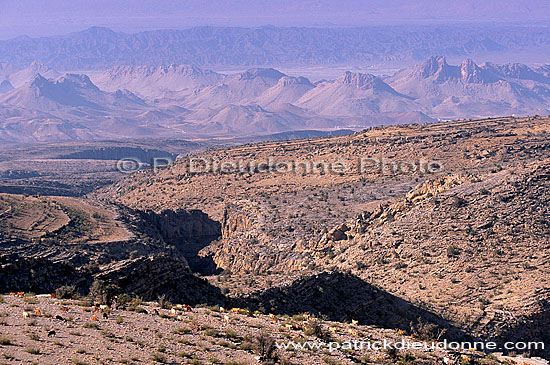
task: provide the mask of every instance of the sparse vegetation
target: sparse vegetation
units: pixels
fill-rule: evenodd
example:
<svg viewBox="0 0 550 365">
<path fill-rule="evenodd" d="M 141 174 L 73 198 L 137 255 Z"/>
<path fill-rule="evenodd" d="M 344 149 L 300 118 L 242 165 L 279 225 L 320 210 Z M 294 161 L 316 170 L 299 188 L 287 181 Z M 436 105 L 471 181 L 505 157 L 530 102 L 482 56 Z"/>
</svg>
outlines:
<svg viewBox="0 0 550 365">
<path fill-rule="evenodd" d="M 99 324 L 91 322 L 86 322 L 88 323 L 84 323 L 83 328 L 86 328 L 99 330 L 100 328 Z"/>
<path fill-rule="evenodd" d="M 66 286 L 62 286 L 57 289 L 56 292 L 56 297 L 60 299 L 77 299 L 78 297 L 78 293 L 75 285 L 67 285 Z"/>
<path fill-rule="evenodd" d="M 118 288 L 112 284 L 107 283 L 101 280 L 95 280 L 92 284 L 90 288 L 90 294 L 93 298 L 101 303 L 106 304 L 110 304 L 117 293 L 118 292 Z"/>
<path fill-rule="evenodd" d="M 167 361 L 166 356 L 162 354 L 158 353 L 153 353 L 151 356 L 151 360 L 154 362 L 162 363 L 166 363 Z"/>
<path fill-rule="evenodd" d="M 271 337 L 265 332 L 260 332 L 254 339 L 254 351 L 259 355 L 261 360 L 266 361 L 273 361 L 277 359 L 275 340 Z"/>
<path fill-rule="evenodd" d="M 238 156 L 288 158 L 340 158 L 347 161 L 362 156 L 387 155 L 388 162 L 420 158 L 442 162 L 445 171 L 412 175 L 388 170 L 386 174 L 370 171 L 360 174 L 298 174 L 287 181 L 277 175 L 246 173 L 215 176 L 185 174 L 179 165 L 155 175 L 145 172 L 129 177 L 116 188 L 108 187 L 109 197 L 120 203 L 116 224 L 135 235 L 130 241 L 107 240 L 95 225 L 108 225 L 114 221 L 105 209 L 78 207 L 85 199 L 0 195 L 0 212 L 7 212 L 0 223 L 0 233 L 8 232 L 12 252 L 31 252 L 27 258 L 19 255 L 3 260 L 2 265 L 21 264 L 19 270 L 32 272 L 37 285 L 72 280 L 51 295 L 15 294 L 0 296 L 2 335 L 0 346 L 20 361 L 52 362 L 52 353 L 80 354 L 89 363 L 130 362 L 135 355 L 145 361 L 222 362 L 236 354 L 235 362 L 251 363 L 257 355 L 265 362 L 285 363 L 287 357 L 297 363 L 340 363 L 345 361 L 404 364 L 441 362 L 440 355 L 423 351 L 395 352 L 340 350 L 329 353 L 326 347 L 304 351 L 277 350 L 276 342 L 317 343 L 350 339 L 391 339 L 438 340 L 449 326 L 445 319 L 460 318 L 459 327 L 479 322 L 480 330 L 490 334 L 505 325 L 501 312 L 517 316 L 519 332 L 529 317 L 544 309 L 545 292 L 536 289 L 548 286 L 546 244 L 548 206 L 548 148 L 538 128 L 549 128 L 549 122 L 494 120 L 375 128 L 351 136 L 298 142 L 268 143 L 203 152 L 221 160 Z M 224 235 L 199 250 L 201 257 L 188 259 L 192 270 L 211 259 L 226 271 L 189 274 L 186 262 L 174 262 L 172 255 L 190 234 L 178 223 L 185 219 L 199 231 L 219 233 L 221 221 Z M 50 262 L 32 254 L 43 246 L 51 247 Z M 30 212 L 37 215 L 27 216 L 33 229 L 20 229 L 22 210 Z M 93 277 L 110 278 L 93 282 L 89 297 L 79 297 L 78 290 L 85 294 Z M 163 284 L 146 275 L 162 270 Z M 59 231 L 69 217 L 78 227 Z M 205 210 L 195 217 L 176 208 Z M 151 209 L 150 221 L 160 220 L 151 228 L 142 209 Z M 392 332 L 363 324 L 392 325 Z M 24 349 L 40 348 L 40 359 Z M 42 238 L 37 232 L 57 226 Z M 119 277 L 136 280 L 129 285 Z M 172 303 L 159 293 L 169 293 Z M 195 304 L 197 297 L 206 303 Z"/>
</svg>

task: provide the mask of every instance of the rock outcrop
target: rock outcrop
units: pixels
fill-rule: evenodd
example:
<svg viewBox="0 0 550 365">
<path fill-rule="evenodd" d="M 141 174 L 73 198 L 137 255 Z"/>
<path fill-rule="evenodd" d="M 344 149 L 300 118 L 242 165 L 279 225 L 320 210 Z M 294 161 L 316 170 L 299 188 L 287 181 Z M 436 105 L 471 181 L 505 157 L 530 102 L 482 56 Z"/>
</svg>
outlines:
<svg viewBox="0 0 550 365">
<path fill-rule="evenodd" d="M 86 277 L 72 266 L 66 263 L 55 263 L 47 259 L 36 257 L 26 257 L 16 253 L 0 255 L 0 293 L 20 291 L 39 293 L 53 293 L 59 287 L 70 284 L 80 287 L 86 287 Z"/>
<path fill-rule="evenodd" d="M 93 282 L 97 280 L 113 287 L 118 292 L 139 296 L 146 300 L 156 300 L 160 295 L 175 302 L 194 304 L 206 303 L 223 304 L 224 298 L 219 289 L 212 286 L 206 281 L 193 275 L 185 255 L 198 252 L 197 244 L 201 247 L 219 234 L 219 223 L 210 220 L 207 215 L 199 211 L 166 211 L 159 215 L 149 212 L 140 212 L 120 207 L 118 218 L 107 231 L 111 232 L 115 226 L 123 225 L 132 233 L 125 240 L 115 240 L 104 237 L 96 237 L 97 233 L 92 234 L 89 227 L 110 222 L 108 218 L 95 211 L 96 222 L 83 207 L 74 204 L 73 208 L 61 207 L 68 212 L 65 216 L 66 222 L 57 224 L 56 229 L 41 236 L 25 236 L 16 240 L 9 235 L 0 234 L 0 262 L 2 269 L 0 292 L 31 291 L 38 293 L 54 292 L 58 287 L 72 285 L 82 294 L 87 294 Z M 38 198 L 24 198 L 32 202 L 37 210 L 33 213 L 44 226 L 44 217 L 52 216 L 52 204 L 38 205 Z M 28 209 L 26 219 L 33 218 Z M 11 212 L 10 217 L 17 218 L 16 213 Z M 20 200 L 13 200 L 14 204 L 21 204 Z"/>
<path fill-rule="evenodd" d="M 139 296 L 146 300 L 155 300 L 162 296 L 173 302 L 184 303 L 193 305 L 207 303 L 223 304 L 226 300 L 220 289 L 211 285 L 205 280 L 193 275 L 184 261 L 163 253 L 157 255 L 118 262 L 100 267 L 100 271 L 95 278 L 115 285 L 120 292 Z"/>
<path fill-rule="evenodd" d="M 165 210 L 159 213 L 151 211 L 137 212 L 141 216 L 147 230 L 146 233 L 149 237 L 156 237 L 166 243 L 174 247 L 180 254 L 184 256 L 192 271 L 204 274 L 211 274 L 217 270 L 212 260 L 207 257 L 200 257 L 198 254 L 200 250 L 207 246 L 213 241 L 219 238 L 222 234 L 221 224 L 209 218 L 207 214 L 199 210 Z"/>
</svg>

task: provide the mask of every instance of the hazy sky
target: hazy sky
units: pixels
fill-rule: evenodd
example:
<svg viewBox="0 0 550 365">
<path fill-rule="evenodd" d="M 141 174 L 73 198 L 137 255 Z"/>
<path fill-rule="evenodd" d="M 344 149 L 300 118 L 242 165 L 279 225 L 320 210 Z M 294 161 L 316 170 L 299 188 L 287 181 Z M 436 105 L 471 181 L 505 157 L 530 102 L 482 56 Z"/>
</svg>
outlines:
<svg viewBox="0 0 550 365">
<path fill-rule="evenodd" d="M 32 36 L 62 34 L 83 29 L 93 25 L 107 26 L 115 30 L 130 32 L 163 28 L 182 28 L 199 25 L 259 26 L 268 24 L 282 26 L 350 25 L 360 25 L 409 22 L 448 22 L 479 21 L 550 22 L 550 0 L 432 0 L 421 1 L 401 0 L 195 0 L 128 0 L 124 1 L 110 0 L 0 0 L 0 38 L 4 39 L 22 35 Z"/>
</svg>

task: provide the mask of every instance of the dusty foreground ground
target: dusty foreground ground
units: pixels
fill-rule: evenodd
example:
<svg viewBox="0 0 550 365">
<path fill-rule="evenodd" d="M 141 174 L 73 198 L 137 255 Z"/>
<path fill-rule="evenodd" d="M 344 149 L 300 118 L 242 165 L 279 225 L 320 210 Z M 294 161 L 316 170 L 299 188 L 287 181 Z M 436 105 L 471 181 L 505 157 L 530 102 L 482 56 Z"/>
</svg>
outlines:
<svg viewBox="0 0 550 365">
<path fill-rule="evenodd" d="M 392 342 L 412 339 L 402 336 L 394 330 L 385 330 L 364 326 L 323 321 L 303 316 L 273 316 L 248 313 L 244 310 L 229 310 L 217 307 L 201 308 L 162 309 L 155 303 L 130 302 L 124 310 L 110 309 L 110 313 L 105 317 L 102 312 L 95 312 L 89 301 L 54 299 L 42 296 L 29 296 L 21 297 L 5 295 L 0 306 L 0 363 L 73 364 L 152 363 L 195 364 L 248 364 L 267 363 L 302 364 L 398 363 L 402 364 L 431 363 L 470 363 L 471 359 L 483 364 L 496 364 L 494 357 L 472 352 L 467 355 L 454 354 L 439 350 L 390 351 L 358 350 L 344 349 L 345 341 L 362 340 L 367 341 L 386 340 Z M 323 343 L 322 339 L 339 342 L 343 348 L 330 352 L 327 345 L 315 350 L 289 350 L 277 349 L 278 345 L 289 341 Z"/>
</svg>

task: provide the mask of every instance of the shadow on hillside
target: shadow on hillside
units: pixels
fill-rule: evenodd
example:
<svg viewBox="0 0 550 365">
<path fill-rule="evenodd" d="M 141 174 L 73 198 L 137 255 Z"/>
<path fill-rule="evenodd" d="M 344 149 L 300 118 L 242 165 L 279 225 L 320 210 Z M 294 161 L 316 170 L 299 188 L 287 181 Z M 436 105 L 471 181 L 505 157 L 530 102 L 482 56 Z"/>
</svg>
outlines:
<svg viewBox="0 0 550 365">
<path fill-rule="evenodd" d="M 35 258 L 22 256 L 17 253 L 11 253 L 9 254 L 0 255 L 0 267 L 2 267 L 0 278 L 0 293 L 4 293 L 21 291 L 39 293 L 52 293 L 61 286 L 69 284 L 77 286 L 86 286 L 86 278 L 79 272 L 69 265 L 64 263 L 54 263 L 48 259 L 37 257 Z"/>
<path fill-rule="evenodd" d="M 75 292 L 84 295 L 90 294 L 90 287 L 95 280 L 99 280 L 112 287 L 113 294 L 127 294 L 139 297 L 147 301 L 154 301 L 163 296 L 173 303 L 223 305 L 228 301 L 219 288 L 209 284 L 207 280 L 197 277 L 190 273 L 185 262 L 164 253 L 148 256 L 143 256 L 136 259 L 112 263 L 95 273 L 73 267 L 68 263 L 55 262 L 42 258 L 26 257 L 16 253 L 0 255 L 0 263 L 2 270 L 0 277 L 0 293 L 7 293 L 12 292 L 55 293 L 57 289 L 63 286 L 75 286 Z"/>
<path fill-rule="evenodd" d="M 199 251 L 221 236 L 221 224 L 213 220 L 206 214 L 199 210 L 165 210 L 159 213 L 151 211 L 138 211 L 143 220 L 150 228 L 146 234 L 150 237 L 157 237 L 162 239 L 166 243 L 173 246 L 184 256 L 188 263 L 191 271 L 205 275 L 211 275 L 215 274 L 219 271 L 211 257 L 201 257 L 198 255 Z"/>
<path fill-rule="evenodd" d="M 505 341 L 526 343 L 528 342 L 537 343 L 541 342 L 544 343 L 544 348 L 534 348 L 525 352 L 530 356 L 540 356 L 550 361 L 550 289 L 542 289 L 547 292 L 545 298 L 538 301 L 539 309 L 533 314 L 524 318 L 522 318 L 519 324 L 500 335 L 496 340 L 501 346 Z"/>
<path fill-rule="evenodd" d="M 154 256 L 145 256 L 119 264 L 113 265 L 111 269 L 107 269 L 97 274 L 95 278 L 115 286 L 117 292 L 140 296 L 143 300 L 154 301 L 162 297 L 174 303 L 183 303 L 192 305 L 203 304 L 216 305 L 214 304 L 225 305 L 226 297 L 222 294 L 220 289 L 210 284 L 207 280 L 200 278 L 189 272 L 184 262 L 167 254 L 162 253 Z"/>
<path fill-rule="evenodd" d="M 356 276 L 337 272 L 327 272 L 299 279 L 288 286 L 272 288 L 254 293 L 240 298 L 242 306 L 247 306 L 251 309 L 268 313 L 293 315 L 307 312 L 332 321 L 349 322 L 356 319 L 360 324 L 410 331 L 411 323 L 418 324 L 420 319 L 422 323 L 436 324 L 438 328 L 447 330 L 441 338 L 466 340 L 470 338 L 467 334 L 452 325 L 446 320 L 437 315 L 410 303 L 375 287 Z"/>
</svg>

